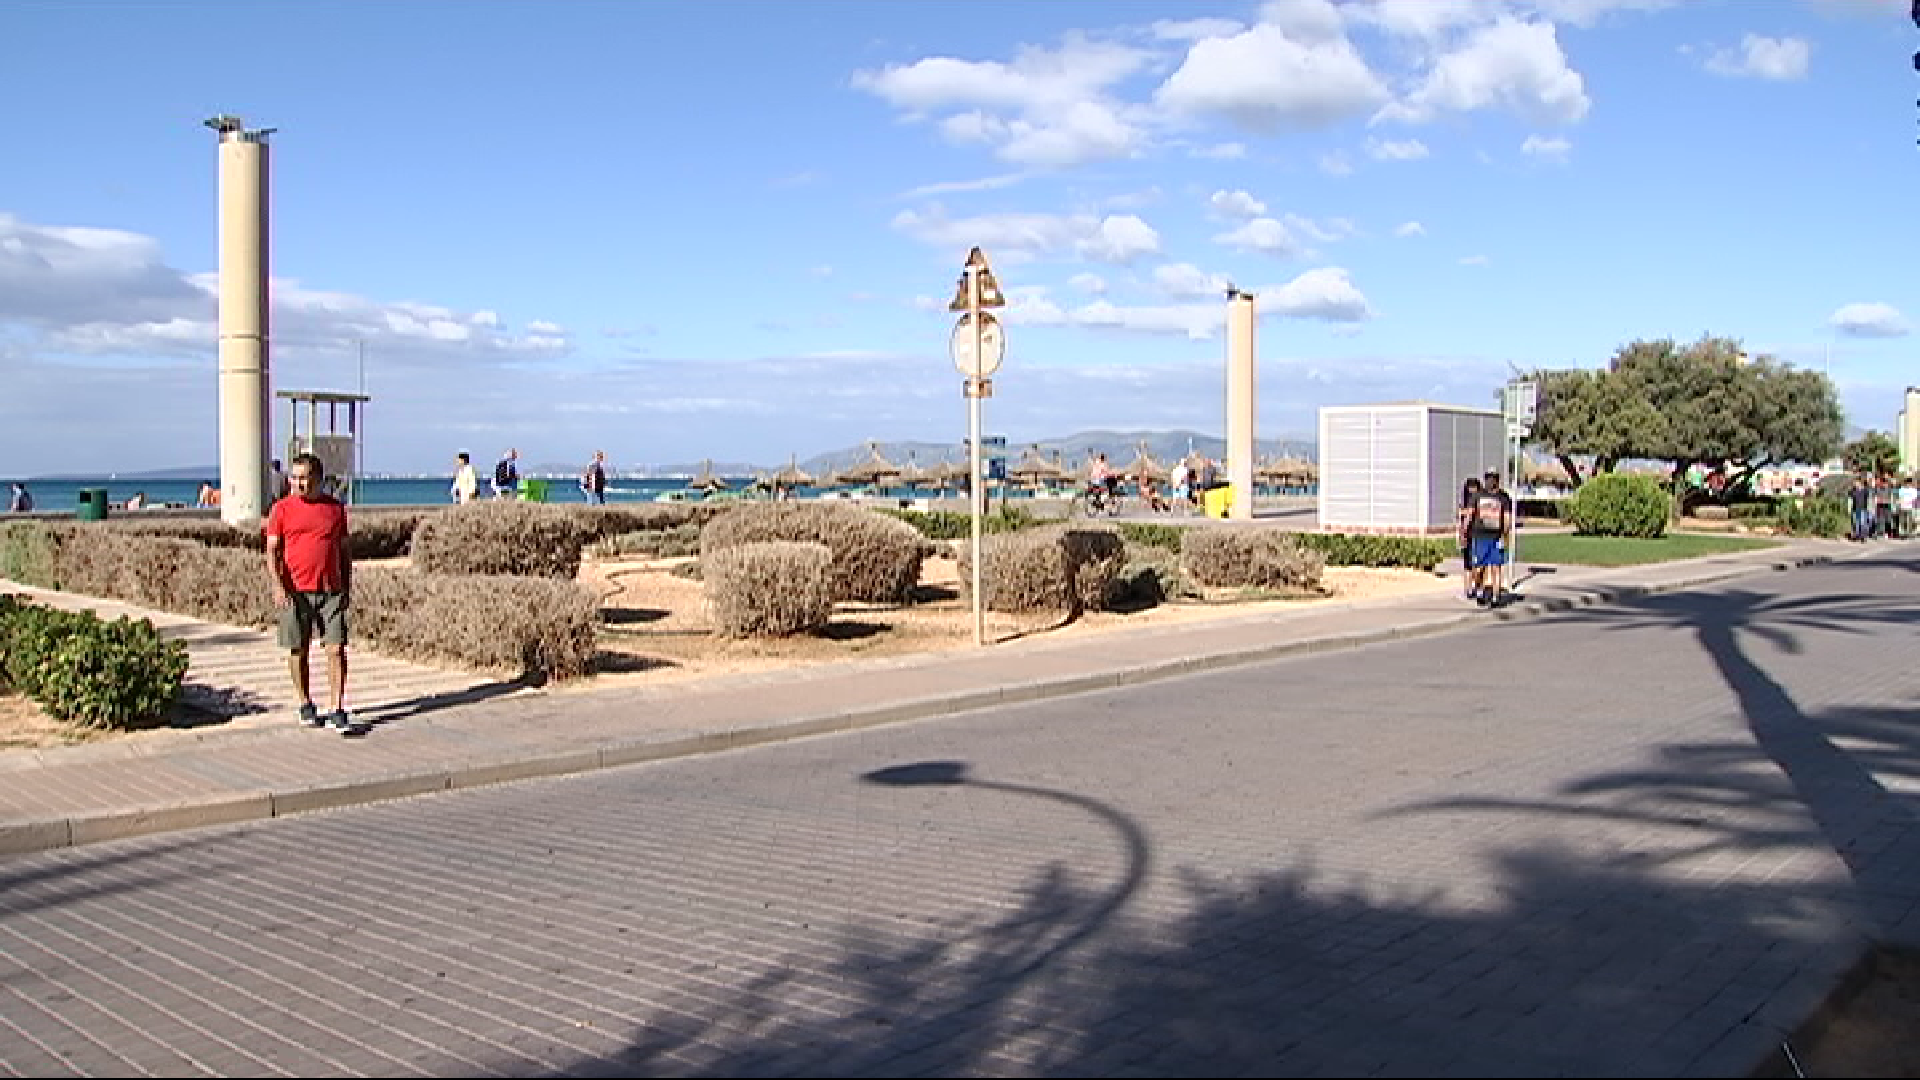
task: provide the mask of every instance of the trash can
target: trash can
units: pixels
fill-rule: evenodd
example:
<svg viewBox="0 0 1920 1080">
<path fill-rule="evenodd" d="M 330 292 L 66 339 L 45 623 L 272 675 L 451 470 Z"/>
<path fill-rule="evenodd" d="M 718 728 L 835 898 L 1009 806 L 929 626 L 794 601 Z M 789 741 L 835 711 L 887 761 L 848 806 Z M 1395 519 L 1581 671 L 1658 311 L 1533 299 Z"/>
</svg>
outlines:
<svg viewBox="0 0 1920 1080">
<path fill-rule="evenodd" d="M 543 503 L 548 501 L 548 480 L 544 478 L 526 478 L 521 481 L 520 488 L 520 496 L 523 501 L 538 502 Z"/>
<path fill-rule="evenodd" d="M 79 520 L 104 520 L 108 515 L 107 488 L 83 488 L 78 490 L 78 499 L 75 517 Z"/>
<path fill-rule="evenodd" d="M 1220 485 L 1205 491 L 1202 496 L 1205 515 L 1209 517 L 1227 518 L 1233 503 L 1233 490 L 1231 485 Z"/>
</svg>

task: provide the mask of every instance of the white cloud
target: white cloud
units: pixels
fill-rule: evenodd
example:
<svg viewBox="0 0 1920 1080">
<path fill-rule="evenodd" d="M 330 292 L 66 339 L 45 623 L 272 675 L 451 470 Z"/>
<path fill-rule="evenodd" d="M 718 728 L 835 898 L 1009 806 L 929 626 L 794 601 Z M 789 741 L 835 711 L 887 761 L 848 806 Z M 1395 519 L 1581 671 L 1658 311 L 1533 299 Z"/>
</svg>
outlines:
<svg viewBox="0 0 1920 1080">
<path fill-rule="evenodd" d="M 1031 213 L 1012 213 L 950 218 L 943 207 L 935 203 L 922 211 L 904 210 L 890 221 L 893 228 L 928 244 L 961 251 L 976 245 L 992 250 L 996 260 L 1017 261 L 1051 255 L 1073 254 L 1103 262 L 1123 264 L 1158 251 L 1162 242 L 1157 231 L 1137 216 L 1054 215 Z"/>
<path fill-rule="evenodd" d="M 1244 190 L 1217 190 L 1209 199 L 1209 206 L 1219 216 L 1235 219 L 1251 219 L 1264 215 L 1267 211 L 1266 205 Z"/>
<path fill-rule="evenodd" d="M 992 176 L 972 180 L 935 182 L 913 188 L 901 194 L 900 199 L 913 200 L 939 194 L 997 190 L 1013 186 L 1028 177 L 1025 173 L 1012 173 Z"/>
<path fill-rule="evenodd" d="M 1521 151 L 1524 155 L 1557 161 L 1564 161 L 1570 152 L 1571 144 L 1567 139 L 1560 137 L 1544 137 L 1530 134 L 1522 143 Z"/>
<path fill-rule="evenodd" d="M 1269 217 L 1260 217 L 1246 222 L 1232 230 L 1213 236 L 1214 242 L 1237 250 L 1253 252 L 1281 258 L 1295 257 L 1303 253 L 1303 246 L 1282 221 Z"/>
<path fill-rule="evenodd" d="M 1191 20 L 1160 20 L 1151 24 L 1150 31 L 1157 39 L 1172 41 L 1189 41 L 1206 38 L 1231 36 L 1243 29 L 1242 24 L 1233 20 L 1217 18 L 1202 18 Z"/>
<path fill-rule="evenodd" d="M 1104 278 L 1096 274 L 1088 272 L 1082 272 L 1074 275 L 1068 279 L 1068 284 L 1076 290 L 1092 295 L 1102 295 L 1108 291 L 1108 285 Z"/>
<path fill-rule="evenodd" d="M 1367 153 L 1376 160 L 1389 161 L 1406 161 L 1422 159 L 1429 156 L 1429 148 L 1418 139 L 1398 140 L 1383 140 L 1370 137 L 1367 141 Z"/>
<path fill-rule="evenodd" d="M 1773 38 L 1747 33 L 1738 48 L 1716 48 L 1710 52 L 1705 62 L 1705 69 L 1714 74 L 1729 77 L 1751 77 L 1778 81 L 1802 79 L 1807 75 L 1811 46 L 1803 39 L 1789 37 Z"/>
<path fill-rule="evenodd" d="M 1191 155 L 1198 158 L 1217 160 L 1243 160 L 1247 155 L 1247 146 L 1242 142 L 1224 142 L 1192 149 Z"/>
<path fill-rule="evenodd" d="M 1536 122 L 1569 123 L 1583 119 L 1591 105 L 1581 75 L 1570 68 L 1551 22 L 1527 22 L 1506 17 L 1470 32 L 1463 44 L 1439 57 L 1421 82 L 1406 98 L 1382 108 L 1375 119 L 1424 123 L 1447 111 L 1463 112 L 1501 106 Z"/>
<path fill-rule="evenodd" d="M 1595 25 L 1602 18 L 1614 12 L 1654 11 L 1673 6 L 1678 0 L 1529 0 L 1530 6 L 1551 21 L 1585 27 Z"/>
<path fill-rule="evenodd" d="M 1857 302 L 1847 304 L 1837 309 L 1829 318 L 1829 324 L 1844 335 L 1852 337 L 1898 337 L 1907 335 L 1911 328 L 1904 315 L 1892 305 L 1881 302 Z"/>
<path fill-rule="evenodd" d="M 1391 34 L 1433 41 L 1460 27 L 1481 23 L 1497 14 L 1499 9 L 1485 0 L 1374 0 L 1370 3 L 1355 3 L 1345 9 L 1351 21 L 1376 26 Z"/>
<path fill-rule="evenodd" d="M 938 57 L 853 74 L 852 86 L 876 95 L 917 121 L 937 117 L 939 130 L 952 141 L 989 143 L 1001 159 L 1035 167 L 1055 168 L 1131 156 L 1145 147 L 1146 134 L 1108 93 L 1111 87 L 1138 71 L 1150 56 L 1140 49 L 1109 42 L 1096 42 L 1074 35 L 1056 49 L 1022 48 L 1011 63 Z"/>
<path fill-rule="evenodd" d="M 1092 233 L 1080 239 L 1076 246 L 1077 251 L 1084 256 L 1102 262 L 1117 264 L 1125 264 L 1143 256 L 1157 253 L 1162 246 L 1158 232 L 1137 216 L 1129 215 L 1112 215 L 1102 219 Z"/>
<path fill-rule="evenodd" d="M 1320 268 L 1306 272 L 1285 285 L 1258 295 L 1259 310 L 1271 310 L 1291 318 L 1307 318 L 1335 322 L 1360 322 L 1372 317 L 1369 302 L 1353 283 L 1347 271 L 1341 268 Z"/>
<path fill-rule="evenodd" d="M 1426 228 L 1417 220 L 1409 220 L 1396 227 L 1393 234 L 1397 237 L 1407 237 L 1424 236 L 1427 232 Z"/>
<path fill-rule="evenodd" d="M 1345 152 L 1335 151 L 1320 155 L 1317 161 L 1318 167 L 1328 175 L 1337 176 L 1348 176 L 1354 171 L 1351 163 Z"/>
<path fill-rule="evenodd" d="M 1206 273 L 1190 263 L 1176 263 L 1159 266 L 1153 272 L 1153 279 L 1156 285 L 1168 295 L 1177 299 L 1191 299 L 1222 296 L 1231 282 L 1223 275 Z"/>
<path fill-rule="evenodd" d="M 1339 15 L 1331 5 L 1322 3 L 1270 4 L 1262 13 L 1268 21 L 1229 36 L 1212 36 L 1195 41 L 1178 69 L 1155 91 L 1154 102 L 1175 114 L 1192 117 L 1218 115 L 1255 131 L 1322 127 L 1372 111 L 1390 96 L 1385 86 L 1341 32 Z"/>
</svg>

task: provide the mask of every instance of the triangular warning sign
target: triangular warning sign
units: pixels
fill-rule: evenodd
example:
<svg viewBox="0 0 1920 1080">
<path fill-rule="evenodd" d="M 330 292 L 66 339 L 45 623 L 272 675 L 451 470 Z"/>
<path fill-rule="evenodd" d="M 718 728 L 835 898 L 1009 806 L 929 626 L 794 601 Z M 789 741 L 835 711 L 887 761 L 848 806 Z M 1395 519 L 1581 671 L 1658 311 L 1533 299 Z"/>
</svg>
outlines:
<svg viewBox="0 0 1920 1080">
<path fill-rule="evenodd" d="M 972 248 L 963 267 L 963 274 L 958 281 L 956 294 L 949 306 L 950 311 L 967 311 L 970 307 L 968 274 L 964 271 L 970 271 L 978 277 L 979 301 L 980 308 L 990 308 L 1005 307 L 1006 300 L 981 249 L 977 246 Z"/>
</svg>

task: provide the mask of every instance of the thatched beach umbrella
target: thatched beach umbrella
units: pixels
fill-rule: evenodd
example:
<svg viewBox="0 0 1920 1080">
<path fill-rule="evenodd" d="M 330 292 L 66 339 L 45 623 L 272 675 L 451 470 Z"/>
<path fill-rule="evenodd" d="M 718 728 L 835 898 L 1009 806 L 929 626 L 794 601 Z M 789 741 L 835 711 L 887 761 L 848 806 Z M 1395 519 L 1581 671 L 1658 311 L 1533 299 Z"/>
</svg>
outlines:
<svg viewBox="0 0 1920 1080">
<path fill-rule="evenodd" d="M 947 459 L 933 467 L 928 474 L 941 492 L 949 487 L 960 488 L 964 486 L 971 467 L 968 461 L 958 461 Z"/>
<path fill-rule="evenodd" d="M 940 482 L 939 478 L 930 470 L 918 466 L 913 455 L 910 451 L 909 460 L 899 473 L 897 481 L 902 487 L 917 488 L 934 486 Z"/>
<path fill-rule="evenodd" d="M 1132 479 L 1136 482 L 1151 480 L 1157 483 L 1165 483 L 1169 478 L 1169 469 L 1155 461 L 1147 451 L 1145 441 L 1138 444 L 1136 456 L 1122 471 L 1123 475 Z"/>
<path fill-rule="evenodd" d="M 1318 478 L 1318 467 L 1312 462 L 1301 458 L 1291 457 L 1283 457 L 1265 462 L 1256 467 L 1256 476 L 1261 480 L 1272 483 L 1311 482 Z"/>
<path fill-rule="evenodd" d="M 1031 487 L 1063 483 L 1071 478 L 1071 473 L 1061 465 L 1048 461 L 1040 455 L 1037 445 L 1034 445 L 1015 463 L 1006 470 L 1009 479 Z"/>
<path fill-rule="evenodd" d="M 771 479 L 777 486 L 790 487 L 812 486 L 816 481 L 814 477 L 797 466 L 797 455 L 790 455 L 789 465 L 776 472 Z"/>
<path fill-rule="evenodd" d="M 887 460 L 880 454 L 877 443 L 869 442 L 870 459 L 838 471 L 831 480 L 835 485 L 856 486 L 877 485 L 886 479 L 900 476 L 902 470 Z"/>
<path fill-rule="evenodd" d="M 708 493 L 728 488 L 728 482 L 722 477 L 712 472 L 712 459 L 704 459 L 700 472 L 687 482 L 687 489 L 699 489 Z"/>
</svg>

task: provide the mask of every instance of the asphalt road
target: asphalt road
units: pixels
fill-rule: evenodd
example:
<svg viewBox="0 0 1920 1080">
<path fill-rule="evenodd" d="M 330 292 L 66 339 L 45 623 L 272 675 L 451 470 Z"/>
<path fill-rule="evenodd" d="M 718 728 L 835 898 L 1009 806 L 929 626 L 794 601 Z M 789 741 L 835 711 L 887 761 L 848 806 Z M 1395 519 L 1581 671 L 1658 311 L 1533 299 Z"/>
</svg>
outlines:
<svg viewBox="0 0 1920 1080">
<path fill-rule="evenodd" d="M 0 1075 L 754 1076 L 1741 1075 L 1800 1020 L 1871 938 L 1920 941 L 1920 735 L 1917 730 L 1920 547 L 1889 545 L 1884 554 L 1624 603 L 1018 707 L 588 774 L 22 856 L 0 862 Z"/>
</svg>

